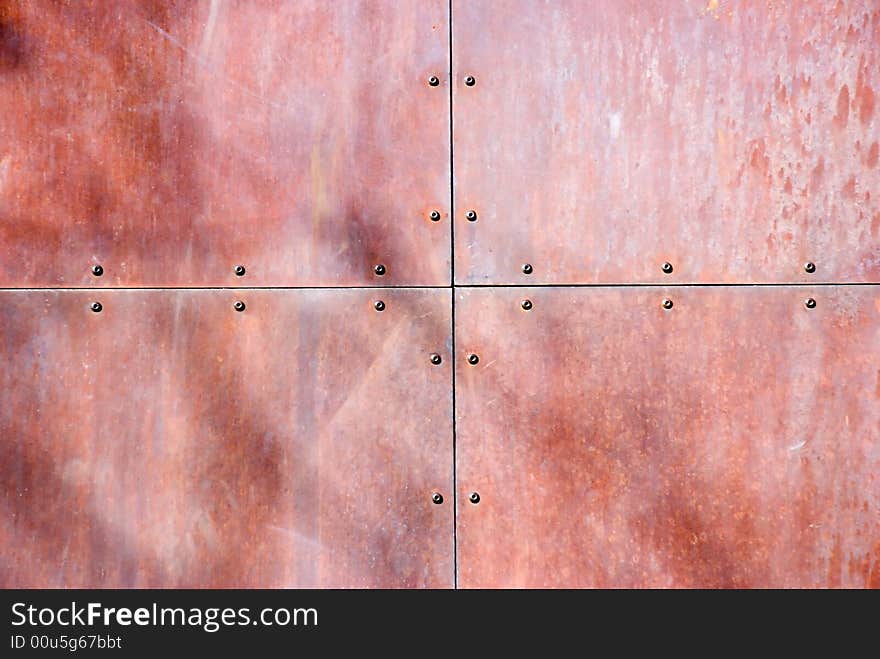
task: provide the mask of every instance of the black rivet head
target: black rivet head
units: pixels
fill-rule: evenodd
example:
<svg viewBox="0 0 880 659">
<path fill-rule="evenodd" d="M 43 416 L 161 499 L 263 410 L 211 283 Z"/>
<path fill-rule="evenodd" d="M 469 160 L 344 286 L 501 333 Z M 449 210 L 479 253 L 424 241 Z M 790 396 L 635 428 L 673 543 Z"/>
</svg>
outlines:
<svg viewBox="0 0 880 659">
<path fill-rule="evenodd" d="M 378 300 L 374 302 L 374 307 L 377 312 L 381 312 L 385 310 L 386 306 L 383 300 Z"/>
<path fill-rule="evenodd" d="M 662 270 L 665 274 L 669 274 L 673 272 L 673 265 L 668 262 L 664 262 L 662 266 Z"/>
<path fill-rule="evenodd" d="M 97 313 L 101 312 L 103 308 L 101 303 L 99 302 L 94 302 L 90 305 L 90 309 L 95 313 Z"/>
<path fill-rule="evenodd" d="M 817 304 L 816 300 L 812 298 L 809 298 L 805 300 L 805 307 L 809 309 L 814 309 L 817 305 Z"/>
<path fill-rule="evenodd" d="M 662 301 L 662 307 L 665 309 L 672 309 L 674 305 L 672 300 L 668 298 L 667 298 Z"/>
<path fill-rule="evenodd" d="M 434 492 L 432 495 L 432 502 L 437 505 L 439 505 L 443 503 L 443 495 L 438 492 Z"/>
<path fill-rule="evenodd" d="M 384 276 L 386 273 L 386 267 L 382 264 L 378 264 L 374 266 L 374 273 L 378 276 Z"/>
<path fill-rule="evenodd" d="M 479 356 L 476 354 L 472 353 L 468 355 L 467 360 L 469 364 L 474 365 L 478 364 L 479 360 Z"/>
<path fill-rule="evenodd" d="M 430 219 L 435 222 L 436 222 L 440 221 L 441 217 L 441 213 L 437 210 L 433 210 L 430 214 Z"/>
<path fill-rule="evenodd" d="M 242 265 L 236 265 L 234 269 L 234 271 L 235 275 L 240 277 L 245 275 L 246 271 L 245 267 Z"/>
<path fill-rule="evenodd" d="M 481 499 L 479 493 L 477 492 L 472 492 L 468 497 L 470 502 L 475 505 L 479 503 Z"/>
<path fill-rule="evenodd" d="M 467 86 L 471 87 L 475 85 L 476 81 L 474 77 L 470 75 L 465 77 L 464 81 Z"/>
<path fill-rule="evenodd" d="M 533 304 L 530 299 L 526 299 L 521 302 L 521 308 L 527 311 L 532 309 L 533 308 Z"/>
<path fill-rule="evenodd" d="M 807 262 L 804 266 L 805 273 L 806 272 L 811 274 L 815 272 L 816 268 L 815 264 L 812 262 Z"/>
<path fill-rule="evenodd" d="M 432 353 L 430 356 L 430 360 L 432 364 L 437 365 L 441 364 L 442 362 L 442 357 L 437 353 Z"/>
<path fill-rule="evenodd" d="M 92 266 L 91 271 L 94 276 L 99 277 L 103 275 L 104 271 L 103 267 L 101 265 L 97 264 Z"/>
<path fill-rule="evenodd" d="M 527 275 L 529 275 L 533 273 L 533 268 L 531 264 L 526 263 L 522 265 L 522 272 Z"/>
<path fill-rule="evenodd" d="M 246 306 L 244 302 L 239 300 L 234 303 L 234 309 L 238 312 L 242 312 L 245 310 Z"/>
<path fill-rule="evenodd" d="M 438 77 L 436 76 L 430 76 L 428 80 L 429 85 L 433 87 L 439 86 L 440 82 L 440 81 Z"/>
<path fill-rule="evenodd" d="M 466 214 L 466 219 L 471 222 L 475 222 L 477 219 L 477 214 L 475 210 L 469 210 Z"/>
</svg>

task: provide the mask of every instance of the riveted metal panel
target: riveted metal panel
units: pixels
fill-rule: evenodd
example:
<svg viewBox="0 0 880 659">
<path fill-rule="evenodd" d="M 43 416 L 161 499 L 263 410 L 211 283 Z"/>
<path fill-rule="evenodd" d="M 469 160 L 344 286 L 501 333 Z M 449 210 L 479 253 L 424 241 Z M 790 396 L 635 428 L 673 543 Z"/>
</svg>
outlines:
<svg viewBox="0 0 880 659">
<path fill-rule="evenodd" d="M 0 5 L 0 276 L 3 287 L 60 286 L 433 285 L 450 283 L 449 168 L 448 6 L 446 0 L 369 0 L 253 3 L 160 1 L 12 2 Z M 88 271 L 96 262 L 105 269 L 99 280 Z M 387 267 L 384 277 L 373 274 L 377 263 Z M 246 266 L 244 278 L 233 274 L 238 264 Z M 438 222 L 429 218 L 435 208 L 442 215 Z"/>
<path fill-rule="evenodd" d="M 768 587 L 819 586 L 880 587 L 880 341 L 880 287 L 819 287 L 530 288 L 458 290 L 456 306 L 457 449 L 459 585 L 463 586 Z M 464 358 L 471 352 L 480 358 L 475 366 Z M 467 500 L 471 491 L 480 494 L 479 504 Z M 814 309 L 805 307 L 807 297 L 817 301 Z"/>
<path fill-rule="evenodd" d="M 0 585 L 7 587 L 374 587 L 452 586 L 453 578 L 452 427 L 449 290 L 372 290 L 352 291 L 8 291 L 1 294 L 0 353 Z M 431 502 L 434 491 L 447 497 L 441 506 Z M 99 314 L 89 309 L 95 299 L 104 306 Z M 439 366 L 430 362 L 432 352 L 443 357 Z M 373 309 L 379 298 L 386 303 L 383 312 Z M 244 312 L 234 311 L 236 300 L 245 302 Z"/>
<path fill-rule="evenodd" d="M 880 5 L 874 0 L 795 2 L 690 2 L 471 0 L 453 3 L 456 278 L 460 283 L 806 282 L 880 282 L 880 167 L 877 160 L 880 137 Z M 817 264 L 814 274 L 804 272 L 806 261 Z M 666 261 L 674 265 L 671 275 L 660 271 Z M 531 276 L 520 272 L 526 262 L 534 266 Z M 464 214 L 472 208 L 478 215 L 473 223 Z"/>
</svg>

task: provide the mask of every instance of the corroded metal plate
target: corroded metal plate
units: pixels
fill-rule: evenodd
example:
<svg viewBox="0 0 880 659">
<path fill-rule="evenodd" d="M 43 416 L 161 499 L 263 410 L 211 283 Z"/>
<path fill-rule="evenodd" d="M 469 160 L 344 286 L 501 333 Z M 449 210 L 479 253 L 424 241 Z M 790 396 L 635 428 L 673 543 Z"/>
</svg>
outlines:
<svg viewBox="0 0 880 659">
<path fill-rule="evenodd" d="M 0 286 L 234 286 L 448 284 L 450 279 L 449 172 L 448 4 L 445 0 L 372 0 L 253 3 L 158 1 L 12 2 L 0 8 Z M 99 280 L 88 271 L 96 262 L 105 269 Z M 386 265 L 384 277 L 373 274 L 376 264 Z M 233 274 L 238 264 L 246 266 L 244 278 Z M 442 214 L 439 222 L 429 219 L 434 208 Z M 433 74 L 441 80 L 435 88 L 427 82 Z"/>
<path fill-rule="evenodd" d="M 458 290 L 456 306 L 457 449 L 459 586 L 486 587 L 880 587 L 880 287 L 547 288 Z M 465 361 L 469 352 L 480 356 L 476 366 Z M 475 490 L 481 498 L 475 506 L 466 497 Z M 813 310 L 804 307 L 808 296 L 818 301 Z M 531 311 L 521 309 L 522 299 L 532 300 Z M 674 302 L 671 310 L 661 307 L 666 297 Z"/>
<path fill-rule="evenodd" d="M 449 290 L 371 290 L 350 291 L 145 291 L 3 292 L 0 350 L 0 585 L 7 587 L 451 587 L 453 583 L 452 416 Z M 431 502 L 435 490 L 447 498 L 441 506 Z M 104 304 L 99 314 L 88 308 L 93 299 Z M 378 298 L 387 303 L 383 313 L 372 308 Z M 429 362 L 434 351 L 444 358 L 439 366 Z M 244 312 L 233 310 L 235 300 L 245 301 Z"/>
<path fill-rule="evenodd" d="M 470 0 L 453 3 L 456 280 L 461 283 L 880 282 L 880 100 L 880 5 L 874 0 L 798 2 L 637 2 L 633 0 Z M 674 265 L 670 276 L 660 270 L 664 261 Z M 814 274 L 804 272 L 806 261 L 817 264 Z M 525 262 L 534 266 L 529 277 L 520 271 Z M 475 223 L 465 218 L 471 208 L 478 213 Z"/>
</svg>

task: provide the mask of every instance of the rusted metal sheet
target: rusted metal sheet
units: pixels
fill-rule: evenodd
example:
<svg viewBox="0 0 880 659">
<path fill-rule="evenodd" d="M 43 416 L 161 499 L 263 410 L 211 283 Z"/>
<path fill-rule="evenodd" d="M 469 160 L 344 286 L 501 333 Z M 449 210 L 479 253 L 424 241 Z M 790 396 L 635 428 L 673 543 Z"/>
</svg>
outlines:
<svg viewBox="0 0 880 659">
<path fill-rule="evenodd" d="M 451 586 L 453 582 L 452 426 L 449 290 L 371 290 L 350 291 L 17 291 L 0 293 L 3 311 L 0 334 L 0 581 L 3 587 L 106 587 Z M 431 501 L 434 492 L 447 498 L 441 505 Z M 99 314 L 89 310 L 95 300 L 103 305 Z M 432 352 L 442 356 L 439 366 L 430 362 Z M 244 311 L 236 312 L 234 302 L 244 301 Z"/>
<path fill-rule="evenodd" d="M 11 2 L 0 2 L 0 281 L 3 287 L 56 286 L 421 285 L 450 283 L 449 169 L 448 3 L 444 0 L 372 0 L 253 3 L 159 1 Z M 104 268 L 100 279 L 89 271 L 96 263 Z M 246 267 L 244 277 L 234 275 L 237 264 Z"/>
<path fill-rule="evenodd" d="M 875 0 L 796 2 L 691 2 L 472 0 L 453 3 L 456 278 L 460 283 L 797 282 L 880 282 L 880 170 L 877 151 L 880 140 L 880 4 Z M 526 262 L 534 267 L 531 276 L 520 271 Z M 669 275 L 660 270 L 666 261 L 674 267 Z M 804 272 L 806 262 L 816 263 L 814 273 Z"/>
<path fill-rule="evenodd" d="M 458 290 L 456 294 L 456 375 L 459 586 L 642 587 L 880 587 L 880 301 L 880 287 L 539 288 Z M 479 493 L 479 503 L 469 502 L 471 492 Z M 467 361 L 468 354 L 478 355 L 476 366 Z"/>
</svg>

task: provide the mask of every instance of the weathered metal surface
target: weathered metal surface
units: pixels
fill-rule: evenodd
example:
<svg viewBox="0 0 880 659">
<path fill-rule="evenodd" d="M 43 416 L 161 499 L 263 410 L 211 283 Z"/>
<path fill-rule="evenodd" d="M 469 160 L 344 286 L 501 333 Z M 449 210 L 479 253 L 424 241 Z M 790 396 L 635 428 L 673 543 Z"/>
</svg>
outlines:
<svg viewBox="0 0 880 659">
<path fill-rule="evenodd" d="M 877 151 L 880 140 L 880 4 L 875 0 L 796 2 L 691 2 L 472 0 L 453 3 L 456 278 L 460 283 L 723 282 L 880 282 L 880 170 Z M 817 263 L 813 275 L 803 272 L 806 261 Z M 660 270 L 666 260 L 675 266 L 670 276 Z M 520 272 L 524 262 L 535 267 L 530 277 Z M 471 223 L 464 214 L 472 208 L 479 218 Z"/>
<path fill-rule="evenodd" d="M 588 288 L 469 289 L 456 291 L 456 375 L 459 586 L 773 587 L 808 586 L 880 587 L 880 287 Z M 464 358 L 471 352 L 480 358 L 475 366 Z M 480 494 L 478 505 L 467 500 L 471 491 Z M 816 299 L 815 309 L 806 309 L 805 298 Z M 671 299 L 674 307 L 664 310 L 662 300 Z"/>
<path fill-rule="evenodd" d="M 147 291 L 1 292 L 0 358 L 0 587 L 69 587 L 452 586 L 453 580 L 452 434 L 449 290 L 240 291 Z M 442 506 L 431 502 L 434 491 L 447 497 Z M 445 358 L 439 366 L 429 362 L 432 351 Z M 89 310 L 94 299 L 104 306 L 99 314 Z M 384 312 L 373 309 L 377 298 L 386 302 Z M 244 301 L 245 312 L 235 312 L 234 301 Z"/>
<path fill-rule="evenodd" d="M 4 0 L 0 5 L 0 279 L 0 286 L 267 285 L 449 284 L 449 170 L 448 5 L 446 0 L 354 0 L 342 3 L 307 0 L 268 3 L 99 1 L 65 2 Z M 99 280 L 89 270 L 95 262 L 106 271 Z M 247 267 L 244 278 L 233 274 L 237 263 Z M 388 268 L 384 277 L 373 274 L 379 262 Z M 427 84 L 431 74 L 441 79 L 437 88 Z M 434 208 L 441 212 L 440 222 L 429 219 Z"/>
</svg>

